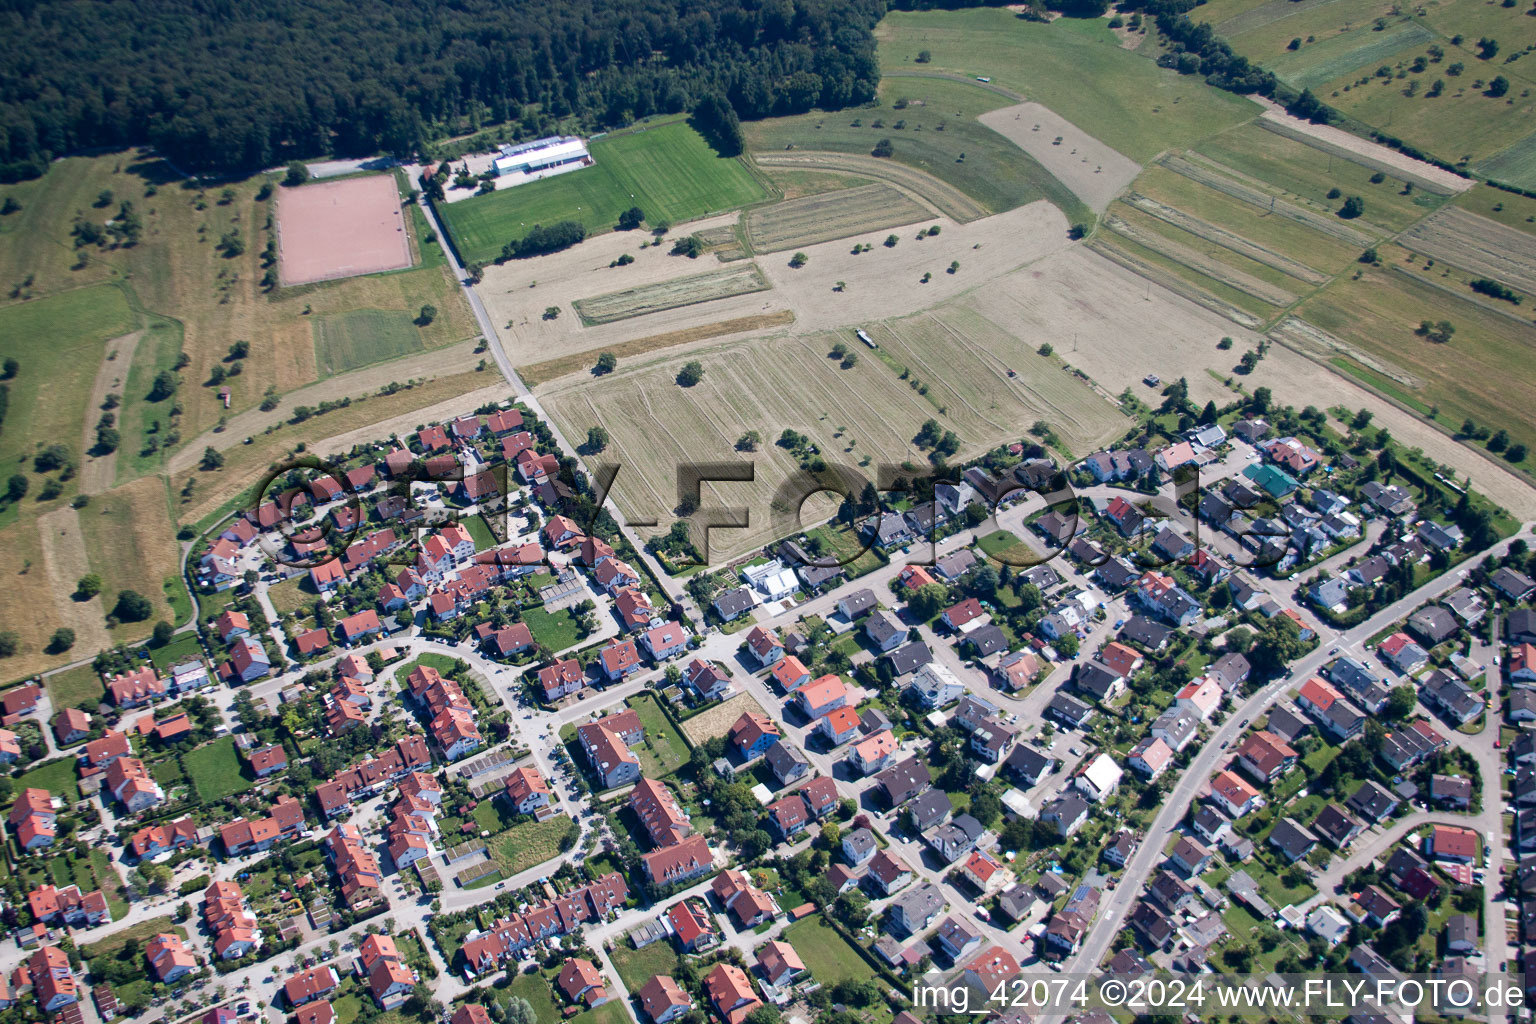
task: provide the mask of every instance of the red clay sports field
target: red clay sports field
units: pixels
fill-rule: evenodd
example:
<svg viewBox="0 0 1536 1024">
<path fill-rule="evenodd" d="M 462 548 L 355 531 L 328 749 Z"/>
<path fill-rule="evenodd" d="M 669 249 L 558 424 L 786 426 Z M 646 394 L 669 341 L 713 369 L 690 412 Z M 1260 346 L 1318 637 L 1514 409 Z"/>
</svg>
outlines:
<svg viewBox="0 0 1536 1024">
<path fill-rule="evenodd" d="M 314 182 L 280 190 L 277 211 L 281 285 L 293 285 L 404 268 L 412 264 L 400 197 L 393 175 L 385 174 L 326 182 Z"/>
</svg>

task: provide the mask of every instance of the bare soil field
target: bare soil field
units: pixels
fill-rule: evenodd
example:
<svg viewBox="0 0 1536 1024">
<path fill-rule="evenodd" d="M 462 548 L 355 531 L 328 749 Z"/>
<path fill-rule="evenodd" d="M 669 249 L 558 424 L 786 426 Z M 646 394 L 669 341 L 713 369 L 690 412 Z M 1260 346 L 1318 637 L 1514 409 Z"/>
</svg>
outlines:
<svg viewBox="0 0 1536 1024">
<path fill-rule="evenodd" d="M 283 285 L 295 285 L 411 267 L 410 244 L 395 176 L 389 173 L 279 189 L 277 208 L 280 278 Z"/>
<path fill-rule="evenodd" d="M 1331 126 L 1314 124 L 1288 114 L 1263 100 L 1269 107 L 1256 122 L 1261 127 L 1312 146 L 1320 150 L 1399 177 L 1405 177 L 1421 187 L 1441 195 L 1455 195 L 1470 189 L 1476 182 L 1415 159 L 1381 144 L 1371 142 Z"/>
<path fill-rule="evenodd" d="M 1181 244 L 1154 232 L 1143 230 L 1123 219 L 1111 214 L 1104 221 L 1107 228 L 1198 272 L 1270 304 L 1283 307 L 1296 301 L 1296 295 L 1229 266 L 1189 246 Z"/>
<path fill-rule="evenodd" d="M 1264 247 L 1225 229 L 1133 191 L 1123 200 L 1129 205 L 1200 238 L 1221 246 L 1257 262 L 1271 267 L 1308 284 L 1321 285 L 1329 279 L 1328 275 Z"/>
<path fill-rule="evenodd" d="M 566 252 L 489 269 L 481 293 L 511 361 L 517 366 L 560 361 L 577 371 L 579 354 L 616 349 L 640 337 L 652 339 L 673 334 L 685 339 L 694 328 L 757 317 L 777 325 L 791 315 L 803 331 L 835 329 L 915 312 L 952 297 L 1070 243 L 1066 220 L 1052 204 L 1040 202 L 961 225 L 944 217 L 933 219 L 941 233 L 917 240 L 917 228 L 899 231 L 896 247 L 884 246 L 885 230 L 805 247 L 809 262 L 793 269 L 783 255 L 756 261 L 772 290 L 651 313 L 640 323 L 623 321 L 588 327 L 573 315 L 544 320 L 545 308 L 603 290 L 593 282 L 623 281 L 635 287 L 697 275 L 700 262 L 666 254 L 668 245 L 635 251 L 640 236 L 603 235 Z M 636 252 L 633 265 L 610 269 L 608 264 L 624 251 Z M 682 227 L 682 231 L 711 229 L 731 221 L 719 219 Z M 854 242 L 869 244 L 872 250 L 853 255 Z M 953 275 L 945 271 L 954 262 L 961 264 Z"/>
<path fill-rule="evenodd" d="M 787 152 L 756 154 L 756 162 L 766 168 L 789 168 L 820 171 L 845 172 L 892 184 L 911 191 L 957 222 L 965 222 L 983 217 L 988 213 L 982 206 L 959 190 L 917 169 L 872 157 L 833 152 L 799 150 Z"/>
<path fill-rule="evenodd" d="M 1296 206 L 1238 180 L 1236 175 L 1229 176 L 1171 154 L 1163 158 L 1162 165 L 1176 173 L 1252 206 L 1267 210 L 1273 215 L 1295 221 L 1339 241 L 1364 248 L 1369 246 L 1375 239 L 1371 236 L 1348 226 L 1344 223 Z"/>
<path fill-rule="evenodd" d="M 934 216 L 930 208 L 887 183 L 873 183 L 859 187 L 791 200 L 749 211 L 744 219 L 748 241 L 755 252 L 769 253 L 914 223 Z"/>
<path fill-rule="evenodd" d="M 1000 133 L 1026 152 L 1098 214 L 1141 173 L 1141 166 L 1041 104 L 1029 102 L 985 112 L 978 119 L 982 124 Z"/>
<path fill-rule="evenodd" d="M 1529 294 L 1536 294 L 1536 237 L 1455 207 L 1448 207 L 1416 225 L 1401 236 L 1401 243 L 1423 254 L 1484 275 Z"/>
<path fill-rule="evenodd" d="M 104 601 L 109 611 L 119 589 L 134 589 L 152 601 L 155 610 L 150 619 L 139 623 L 125 623 L 111 630 L 113 642 L 145 638 L 159 618 L 174 622 L 178 619 L 166 599 L 163 583 L 179 576 L 180 546 L 171 520 L 165 479 L 159 475 L 143 477 L 98 496 L 80 513 L 79 522 L 92 570 L 102 575 Z M 73 590 L 74 578 L 65 578 L 54 585 Z"/>
<path fill-rule="evenodd" d="M 769 285 L 756 265 L 749 263 L 715 270 L 704 273 L 577 300 L 571 305 L 585 324 L 595 326 L 669 310 L 767 290 Z"/>
<path fill-rule="evenodd" d="M 682 731 L 691 744 L 696 746 L 709 739 L 726 734 L 737 719 L 747 713 L 763 713 L 763 709 L 750 694 L 742 693 L 683 722 Z"/>
</svg>

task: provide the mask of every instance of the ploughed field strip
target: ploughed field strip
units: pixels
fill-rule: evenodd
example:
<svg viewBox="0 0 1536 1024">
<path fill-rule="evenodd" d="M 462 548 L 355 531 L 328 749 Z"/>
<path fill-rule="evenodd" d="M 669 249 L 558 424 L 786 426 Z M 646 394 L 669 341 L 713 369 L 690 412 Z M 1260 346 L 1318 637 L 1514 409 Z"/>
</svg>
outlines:
<svg viewBox="0 0 1536 1024">
<path fill-rule="evenodd" d="M 764 253 L 780 251 L 913 223 L 933 216 L 929 209 L 889 183 L 877 182 L 868 185 L 791 200 L 750 211 L 745 218 L 747 240 L 755 252 Z"/>
<path fill-rule="evenodd" d="M 1330 126 L 1313 125 L 1275 111 L 1267 111 L 1253 123 L 1260 128 L 1311 147 L 1321 152 L 1338 157 L 1413 184 L 1436 195 L 1449 196 L 1469 189 L 1473 182 L 1375 143 L 1369 142 Z"/>
<path fill-rule="evenodd" d="M 1226 265 L 1189 246 L 1181 244 L 1154 232 L 1143 230 L 1110 213 L 1103 222 L 1108 229 L 1189 268 L 1272 305 L 1285 307 L 1297 300 L 1296 295 Z"/>
<path fill-rule="evenodd" d="M 1329 281 L 1329 276 L 1306 265 L 1250 241 L 1232 232 L 1136 192 L 1132 192 L 1123 199 L 1130 206 L 1205 240 L 1221 246 L 1311 285 L 1321 285 Z"/>
<path fill-rule="evenodd" d="M 1527 293 L 1536 294 L 1536 237 L 1458 208 L 1448 207 L 1427 218 L 1403 234 L 1400 239 L 1402 244 L 1425 255 L 1486 276 Z"/>
<path fill-rule="evenodd" d="M 1169 170 L 1250 205 L 1271 211 L 1274 215 L 1293 220 L 1339 241 L 1364 248 L 1376 241 L 1373 237 L 1348 226 L 1335 219 L 1303 209 L 1217 171 L 1193 163 L 1181 157 L 1169 155 L 1159 161 Z"/>
<path fill-rule="evenodd" d="M 657 312 L 769 289 L 770 286 L 755 263 L 740 266 L 728 267 L 706 273 L 601 295 L 573 302 L 573 307 L 586 325 L 604 324 Z"/>
<path fill-rule="evenodd" d="M 1269 0 L 1258 6 L 1241 12 L 1223 20 L 1215 26 L 1216 31 L 1222 38 L 1229 39 L 1244 33 L 1261 28 L 1294 15 L 1320 7 L 1329 6 L 1336 3 L 1346 3 L 1348 0 Z"/>
<path fill-rule="evenodd" d="M 759 153 L 755 157 L 758 164 L 765 167 L 779 167 L 809 170 L 822 170 L 853 173 L 910 190 L 934 205 L 941 213 L 960 223 L 967 223 L 987 215 L 987 210 L 960 190 L 933 176 L 913 168 L 872 157 L 825 151 L 795 151 L 775 153 Z"/>
<path fill-rule="evenodd" d="M 1427 44 L 1435 40 L 1434 33 L 1413 21 L 1403 21 L 1379 31 L 1341 33 L 1295 51 L 1288 51 L 1264 64 L 1277 76 L 1297 88 L 1316 88 L 1345 75 L 1384 63 L 1404 49 Z"/>
</svg>

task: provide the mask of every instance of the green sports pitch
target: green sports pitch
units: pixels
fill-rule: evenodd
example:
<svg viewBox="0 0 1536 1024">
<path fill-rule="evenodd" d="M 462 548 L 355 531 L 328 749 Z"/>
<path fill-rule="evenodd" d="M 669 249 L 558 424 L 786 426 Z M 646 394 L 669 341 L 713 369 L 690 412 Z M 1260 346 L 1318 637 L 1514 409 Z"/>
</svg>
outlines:
<svg viewBox="0 0 1536 1024">
<path fill-rule="evenodd" d="M 488 262 L 498 257 L 506 243 L 520 237 L 537 224 L 547 225 L 563 220 L 578 220 L 586 226 L 589 235 L 613 229 L 621 212 L 638 205 L 649 224 L 680 222 L 754 203 L 766 197 L 765 188 L 738 158 L 721 158 L 689 124 L 679 120 L 657 125 L 640 126 L 592 140 L 589 147 L 594 163 L 591 167 L 466 200 L 442 205 L 439 209 L 463 260 Z"/>
</svg>

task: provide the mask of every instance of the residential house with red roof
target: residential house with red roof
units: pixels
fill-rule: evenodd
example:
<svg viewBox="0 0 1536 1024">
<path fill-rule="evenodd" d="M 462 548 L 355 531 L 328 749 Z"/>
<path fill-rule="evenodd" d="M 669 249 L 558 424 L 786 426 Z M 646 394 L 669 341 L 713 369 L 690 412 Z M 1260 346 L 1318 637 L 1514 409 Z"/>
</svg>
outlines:
<svg viewBox="0 0 1536 1024">
<path fill-rule="evenodd" d="M 197 969 L 197 960 L 178 935 L 170 932 L 154 935 L 144 947 L 145 955 L 158 981 L 164 984 L 170 984 L 191 973 Z"/>
<path fill-rule="evenodd" d="M 770 674 L 785 693 L 792 693 L 811 681 L 810 672 L 795 655 L 787 655 L 771 664 Z"/>
<path fill-rule="evenodd" d="M 76 743 L 87 737 L 91 730 L 91 719 L 89 714 L 76 708 L 65 708 L 57 714 L 53 726 L 56 740 L 60 746 Z"/>
<path fill-rule="evenodd" d="M 719 963 L 705 978 L 704 987 L 711 1003 L 727 1024 L 741 1024 L 751 1012 L 764 1004 L 755 996 L 747 975 L 741 969 L 730 963 Z"/>
<path fill-rule="evenodd" d="M 550 787 L 536 769 L 530 766 L 525 766 L 515 770 L 506 777 L 504 792 L 509 803 L 521 814 L 532 814 L 538 809 L 549 805 L 551 801 Z"/>
<path fill-rule="evenodd" d="M 558 661 L 539 670 L 537 676 L 540 689 L 546 702 L 551 702 L 582 689 L 585 684 L 585 673 L 579 661 L 573 658 Z"/>
<path fill-rule="evenodd" d="M 136 813 L 163 801 L 164 793 L 154 781 L 142 761 L 128 757 L 121 757 L 110 763 L 105 771 L 105 787 L 131 813 Z"/>
<path fill-rule="evenodd" d="M 600 972 L 591 961 L 577 957 L 566 960 L 555 982 L 569 1002 L 592 1008 L 609 1000 Z"/>
<path fill-rule="evenodd" d="M 166 694 L 166 684 L 152 665 L 144 665 L 127 672 L 106 677 L 106 683 L 108 694 L 114 704 L 121 708 L 132 708 L 153 702 Z"/>
<path fill-rule="evenodd" d="M 713 870 L 713 855 L 704 837 L 698 834 L 694 834 L 674 845 L 658 849 L 642 855 L 642 868 L 654 884 L 669 885 L 699 877 Z"/>
<path fill-rule="evenodd" d="M 340 980 L 335 970 L 327 964 L 304 971 L 288 979 L 285 983 L 283 991 L 289 1007 L 297 1008 L 317 999 L 327 996 L 339 986 Z"/>
<path fill-rule="evenodd" d="M 600 651 L 600 660 L 604 674 L 610 681 L 618 681 L 642 668 L 638 650 L 634 639 L 610 639 L 609 643 Z"/>
<path fill-rule="evenodd" d="M 720 937 L 713 920 L 702 900 L 682 900 L 668 908 L 664 917 L 683 952 L 700 952 L 718 944 Z"/>
<path fill-rule="evenodd" d="M 686 991 L 671 977 L 664 975 L 655 975 L 637 992 L 641 1007 L 654 1024 L 667 1024 L 692 1010 L 692 1002 Z"/>
<path fill-rule="evenodd" d="M 776 723 L 764 713 L 748 711 L 742 714 L 728 730 L 727 741 L 738 753 L 743 760 L 749 760 L 761 755 L 780 739 L 780 732 Z"/>
<path fill-rule="evenodd" d="M 671 846 L 681 842 L 694 833 L 689 819 L 668 787 L 663 783 L 653 779 L 641 778 L 630 795 L 629 806 L 642 823 L 653 845 L 657 847 Z"/>
<path fill-rule="evenodd" d="M 821 718 L 839 708 L 846 706 L 848 699 L 847 687 L 837 675 L 829 674 L 820 677 L 796 691 L 802 711 L 811 719 Z"/>
<path fill-rule="evenodd" d="M 578 739 L 593 769 L 597 774 L 604 788 L 612 788 L 634 782 L 640 777 L 639 760 L 620 736 L 598 722 L 581 725 L 577 731 Z"/>
</svg>

